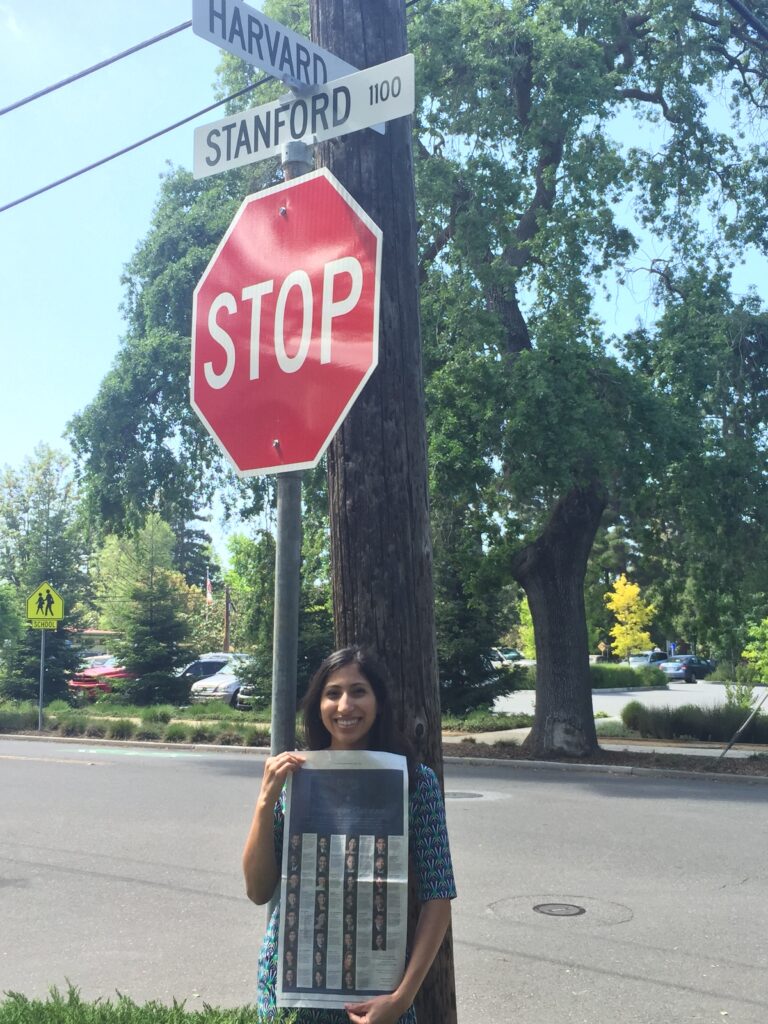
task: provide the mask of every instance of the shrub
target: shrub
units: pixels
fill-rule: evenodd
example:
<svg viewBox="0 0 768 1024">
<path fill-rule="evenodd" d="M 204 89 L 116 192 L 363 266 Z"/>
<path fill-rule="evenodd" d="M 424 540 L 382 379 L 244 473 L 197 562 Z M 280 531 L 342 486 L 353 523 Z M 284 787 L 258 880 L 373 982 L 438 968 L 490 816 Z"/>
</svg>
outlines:
<svg viewBox="0 0 768 1024">
<path fill-rule="evenodd" d="M 732 683 L 726 682 L 724 685 L 726 700 L 726 706 L 749 711 L 752 707 L 754 699 L 754 685 L 750 682 L 736 682 Z"/>
<path fill-rule="evenodd" d="M 163 738 L 165 742 L 176 743 L 188 742 L 190 729 L 188 725 L 178 722 L 169 724 L 165 730 Z"/>
<path fill-rule="evenodd" d="M 612 738 L 630 738 L 639 736 L 637 732 L 629 728 L 621 722 L 613 720 L 605 720 L 596 722 L 596 731 L 598 736 Z"/>
<path fill-rule="evenodd" d="M 175 709 L 169 705 L 156 705 L 142 709 L 140 715 L 142 722 L 166 724 L 170 722 L 173 717 Z"/>
<path fill-rule="evenodd" d="M 621 717 L 624 724 L 627 728 L 644 736 L 647 719 L 647 708 L 638 701 L 630 701 L 623 709 L 621 713 Z"/>
<path fill-rule="evenodd" d="M 460 731 L 486 732 L 528 727 L 533 725 L 533 715 L 521 713 L 517 714 L 496 714 L 478 709 L 465 715 L 444 715 L 442 721 L 442 727 L 447 730 Z"/>
<path fill-rule="evenodd" d="M 70 702 L 60 699 L 56 699 L 45 706 L 45 711 L 51 714 L 67 714 L 72 710 L 72 706 Z"/>
<path fill-rule="evenodd" d="M 244 741 L 243 733 L 233 730 L 225 730 L 218 734 L 216 738 L 216 742 L 221 745 L 227 746 L 232 745 L 236 746 L 243 745 Z"/>
<path fill-rule="evenodd" d="M 12 732 L 36 729 L 38 724 L 38 708 L 31 702 L 14 702 L 0 704 L 0 732 Z"/>
<path fill-rule="evenodd" d="M 617 688 L 632 689 L 640 687 L 659 686 L 666 686 L 666 680 L 663 673 L 655 667 L 648 665 L 635 669 L 626 664 L 590 664 L 591 685 L 593 689 Z"/>
<path fill-rule="evenodd" d="M 270 737 L 269 732 L 258 728 L 251 728 L 246 730 L 244 737 L 245 745 L 251 747 L 266 747 L 270 745 Z"/>
<path fill-rule="evenodd" d="M 724 742 L 730 740 L 746 719 L 748 713 L 743 709 L 722 705 L 711 708 L 702 708 L 691 704 L 678 707 L 646 708 L 638 702 L 631 702 L 622 710 L 622 720 L 627 727 L 639 732 L 642 736 L 661 739 L 692 739 L 701 741 Z M 744 742 L 768 743 L 768 715 L 758 714 L 739 739 Z"/>
<path fill-rule="evenodd" d="M 15 678 L 11 677 L 0 680 L 0 698 L 16 701 L 34 701 L 38 699 L 39 691 L 39 682 L 33 679 L 23 678 Z"/>
<path fill-rule="evenodd" d="M 89 719 L 86 727 L 85 734 L 87 737 L 96 738 L 105 738 L 107 731 L 107 726 L 104 722 L 92 719 Z"/>
<path fill-rule="evenodd" d="M 526 666 L 519 666 L 515 665 L 511 670 L 515 691 L 520 690 L 536 690 L 536 665 Z"/>
<path fill-rule="evenodd" d="M 159 741 L 162 735 L 162 730 L 159 725 L 148 723 L 143 723 L 137 727 L 134 737 L 136 740 L 145 741 Z"/>
<path fill-rule="evenodd" d="M 108 727 L 108 736 L 113 739 L 124 740 L 132 738 L 136 730 L 136 725 L 131 719 L 125 718 L 120 718 L 110 723 Z"/>
<path fill-rule="evenodd" d="M 58 730 L 61 735 L 66 736 L 80 736 L 84 735 L 88 724 L 88 720 L 86 716 L 77 714 L 71 714 L 63 716 L 59 719 Z"/>
<path fill-rule="evenodd" d="M 197 725 L 191 727 L 190 740 L 193 743 L 212 743 L 216 735 L 216 731 L 213 727 L 205 725 Z"/>
</svg>

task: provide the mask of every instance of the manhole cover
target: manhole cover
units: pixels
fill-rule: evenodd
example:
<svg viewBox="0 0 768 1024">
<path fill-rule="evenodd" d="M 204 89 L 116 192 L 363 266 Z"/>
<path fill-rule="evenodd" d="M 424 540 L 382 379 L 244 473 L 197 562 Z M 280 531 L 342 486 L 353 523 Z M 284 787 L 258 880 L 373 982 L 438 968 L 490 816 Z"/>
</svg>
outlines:
<svg viewBox="0 0 768 1024">
<path fill-rule="evenodd" d="M 577 905 L 561 903 L 546 903 L 534 905 L 533 910 L 538 913 L 555 917 L 575 917 L 586 913 L 586 908 Z"/>
<path fill-rule="evenodd" d="M 449 791 L 445 793 L 446 799 L 481 799 L 483 794 L 479 793 L 469 792 Z"/>
</svg>

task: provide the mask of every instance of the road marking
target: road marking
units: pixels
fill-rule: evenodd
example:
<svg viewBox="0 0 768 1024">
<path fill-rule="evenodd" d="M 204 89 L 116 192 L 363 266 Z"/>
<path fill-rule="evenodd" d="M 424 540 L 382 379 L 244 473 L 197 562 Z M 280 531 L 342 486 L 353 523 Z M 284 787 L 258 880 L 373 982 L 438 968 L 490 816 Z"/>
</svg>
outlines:
<svg viewBox="0 0 768 1024">
<path fill-rule="evenodd" d="M 59 759 L 21 755 L 14 755 L 0 754 L 0 759 L 5 760 L 30 761 L 68 765 L 72 764 L 83 765 L 92 765 L 105 766 L 108 762 L 88 761 L 77 759 Z"/>
</svg>

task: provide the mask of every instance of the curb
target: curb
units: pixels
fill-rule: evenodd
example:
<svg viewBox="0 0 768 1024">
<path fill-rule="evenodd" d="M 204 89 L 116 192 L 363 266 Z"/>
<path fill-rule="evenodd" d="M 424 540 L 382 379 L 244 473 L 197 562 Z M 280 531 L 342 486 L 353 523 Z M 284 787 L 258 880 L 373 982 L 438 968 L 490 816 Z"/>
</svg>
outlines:
<svg viewBox="0 0 768 1024">
<path fill-rule="evenodd" d="M 651 768 L 617 765 L 596 765 L 566 762 L 557 762 L 522 760 L 503 758 L 462 757 L 449 755 L 442 758 L 445 764 L 503 767 L 526 770 L 546 770 L 584 772 L 613 775 L 662 777 L 749 784 L 768 784 L 768 777 L 708 772 L 696 772 L 677 769 Z M 177 750 L 270 756 L 270 748 L 227 745 L 180 743 L 166 743 L 154 741 L 119 740 L 79 737 L 65 737 L 31 734 L 0 733 L 0 738 L 83 745 L 122 746 L 127 747 L 160 749 L 172 751 Z"/>
<path fill-rule="evenodd" d="M 546 770 L 588 772 L 611 775 L 662 777 L 688 779 L 697 779 L 705 781 L 751 784 L 768 784 L 768 776 L 756 776 L 709 772 L 696 772 L 677 769 L 651 768 L 617 765 L 594 765 L 577 763 L 487 758 L 448 756 L 443 759 L 444 763 L 469 765 L 481 767 L 486 765 L 511 767 L 526 770 Z"/>
<path fill-rule="evenodd" d="M 23 733 L 19 734 L 9 733 L 0 733 L 0 741 L 4 738 L 37 742 L 49 742 L 80 745 L 107 746 L 116 746 L 170 750 L 189 750 L 205 752 L 259 754 L 269 756 L 270 747 L 257 747 L 241 745 L 219 745 L 207 743 L 173 743 L 158 741 L 124 740 L 79 736 L 69 737 Z"/>
</svg>

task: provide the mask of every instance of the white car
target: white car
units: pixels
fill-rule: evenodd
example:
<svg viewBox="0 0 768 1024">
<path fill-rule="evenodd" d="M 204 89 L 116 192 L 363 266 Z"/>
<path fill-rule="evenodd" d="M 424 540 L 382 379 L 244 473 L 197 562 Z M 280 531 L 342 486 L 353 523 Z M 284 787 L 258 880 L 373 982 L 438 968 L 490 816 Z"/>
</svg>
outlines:
<svg viewBox="0 0 768 1024">
<path fill-rule="evenodd" d="M 247 659 L 246 655 L 229 652 L 210 652 L 202 655 L 183 670 L 181 677 L 193 680 L 190 693 L 190 699 L 193 703 L 220 699 L 234 707 L 241 684 L 238 671 Z"/>
</svg>

